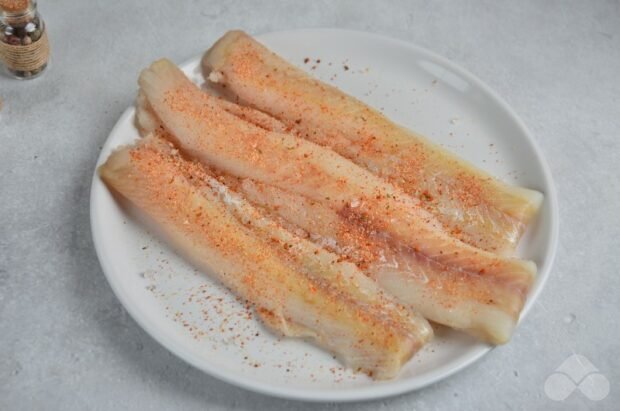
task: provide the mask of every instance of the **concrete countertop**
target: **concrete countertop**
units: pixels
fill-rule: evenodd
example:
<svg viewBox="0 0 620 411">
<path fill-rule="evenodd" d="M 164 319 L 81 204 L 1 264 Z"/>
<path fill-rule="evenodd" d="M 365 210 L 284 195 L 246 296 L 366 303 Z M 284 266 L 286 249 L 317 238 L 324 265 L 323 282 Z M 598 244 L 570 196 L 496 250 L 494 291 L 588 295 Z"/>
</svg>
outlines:
<svg viewBox="0 0 620 411">
<path fill-rule="evenodd" d="M 239 409 L 323 409 L 380 410 L 449 409 L 474 410 L 523 409 L 617 409 L 620 398 L 620 256 L 620 2 L 616 1 L 419 1 L 214 1 L 114 0 L 100 1 L 40 0 L 40 9 L 49 26 L 53 58 L 51 67 L 42 78 L 24 83 L 0 76 L 0 96 L 4 102 L 0 120 L 0 410 Z M 147 335 L 127 314 L 109 288 L 93 250 L 89 224 L 89 187 L 99 150 L 122 111 L 134 101 L 138 71 L 159 56 L 167 56 L 178 62 L 200 53 L 227 29 L 242 28 L 251 33 L 306 27 L 341 27 L 380 33 L 411 42 L 437 52 L 475 73 L 509 102 L 533 132 L 550 165 L 559 193 L 561 217 L 560 244 L 553 272 L 542 295 L 509 344 L 495 350 L 470 368 L 426 389 L 391 399 L 361 404 L 307 404 L 264 397 L 215 380 L 180 361 Z M 584 355 L 611 385 L 609 396 L 596 403 L 578 389 L 562 403 L 551 400 L 545 392 L 545 381 L 572 354 Z"/>
</svg>

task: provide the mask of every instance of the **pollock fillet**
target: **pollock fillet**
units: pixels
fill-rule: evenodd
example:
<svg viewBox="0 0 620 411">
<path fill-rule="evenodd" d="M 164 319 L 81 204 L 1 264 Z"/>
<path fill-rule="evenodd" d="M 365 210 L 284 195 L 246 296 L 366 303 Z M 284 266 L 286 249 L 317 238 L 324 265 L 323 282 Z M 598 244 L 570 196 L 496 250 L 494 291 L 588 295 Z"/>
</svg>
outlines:
<svg viewBox="0 0 620 411">
<path fill-rule="evenodd" d="M 427 315 L 437 321 L 481 335 L 490 342 L 503 343 L 509 338 L 528 289 L 537 271 L 533 262 L 504 257 L 473 247 L 451 236 L 432 215 L 401 190 L 326 148 L 294 135 L 271 131 L 242 120 L 220 105 L 220 100 L 199 90 L 170 62 L 161 60 L 143 72 L 140 78 L 141 91 L 153 113 L 148 115 L 158 118 L 184 150 L 208 165 L 238 178 L 255 180 L 304 197 L 322 205 L 346 227 L 353 227 L 360 238 L 381 239 L 374 252 L 387 247 L 396 250 L 395 256 L 408 255 L 409 264 L 417 264 L 417 269 L 410 272 L 397 270 L 390 276 L 373 276 L 388 278 L 392 289 L 410 289 L 409 297 L 403 301 L 423 309 L 432 303 L 441 308 L 427 310 Z M 422 266 L 427 267 L 430 286 L 421 288 L 426 298 L 417 298 L 422 293 L 412 285 Z M 448 315 L 460 298 L 461 309 L 452 316 Z M 294 215 L 290 220 L 298 221 Z"/>
<path fill-rule="evenodd" d="M 239 296 L 253 303 L 259 316 L 268 326 L 285 335 L 312 338 L 320 345 L 335 353 L 350 367 L 364 371 L 378 379 L 392 378 L 397 375 L 402 365 L 432 337 L 432 329 L 426 320 L 397 304 L 351 263 L 343 261 L 341 257 L 289 232 L 267 217 L 214 177 L 206 167 L 186 159 L 171 144 L 152 133 L 134 146 L 123 148 L 113 153 L 99 171 L 106 184 L 130 200 L 159 224 L 171 242 L 198 267 L 210 273 Z"/>
<path fill-rule="evenodd" d="M 263 208 L 264 212 L 277 219 L 289 230 L 343 256 L 354 263 L 391 295 L 429 320 L 457 329 L 463 330 L 493 344 L 505 343 L 511 338 L 534 277 L 529 275 L 517 275 L 512 278 L 503 279 L 462 270 L 457 266 L 441 265 L 409 248 L 392 245 L 382 236 L 374 235 L 325 204 L 294 193 L 248 179 L 240 179 L 218 172 L 219 177 L 254 204 Z M 137 101 L 137 114 L 140 119 L 148 118 L 139 126 L 147 132 L 164 128 L 143 95 Z M 355 208 L 364 205 L 358 202 L 351 205 Z"/>
<path fill-rule="evenodd" d="M 531 275 L 497 276 L 462 269 L 457 266 L 441 264 L 407 247 L 398 246 L 352 222 L 321 202 L 244 178 L 238 188 L 249 201 L 284 219 L 293 229 L 300 228 L 307 238 L 321 246 L 345 256 L 393 296 L 429 320 L 457 329 L 463 330 L 492 344 L 501 344 L 509 341 L 517 322 L 533 280 Z M 353 204 L 360 207 L 364 204 Z"/>
<path fill-rule="evenodd" d="M 379 112 L 343 92 L 312 77 L 275 54 L 242 31 L 231 31 L 222 37 L 203 57 L 204 77 L 226 87 L 226 91 L 241 104 L 251 106 L 274 116 L 306 139 L 330 148 L 359 165 L 401 187 L 409 194 L 419 199 L 423 207 L 435 216 L 455 236 L 463 241 L 482 249 L 508 255 L 513 252 L 526 227 L 539 208 L 543 198 L 541 193 L 528 189 L 507 185 L 416 133 L 394 123 Z"/>
</svg>

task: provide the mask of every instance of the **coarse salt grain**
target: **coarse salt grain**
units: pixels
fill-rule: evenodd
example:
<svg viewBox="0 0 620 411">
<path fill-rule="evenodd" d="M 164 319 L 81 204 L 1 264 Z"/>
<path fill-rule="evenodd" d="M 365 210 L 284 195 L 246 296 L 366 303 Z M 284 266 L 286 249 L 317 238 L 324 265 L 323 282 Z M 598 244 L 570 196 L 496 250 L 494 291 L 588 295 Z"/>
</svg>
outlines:
<svg viewBox="0 0 620 411">
<path fill-rule="evenodd" d="M 219 83 L 223 78 L 223 74 L 219 71 L 212 71 L 209 75 L 208 77 L 209 81 L 213 82 L 214 83 Z"/>
</svg>

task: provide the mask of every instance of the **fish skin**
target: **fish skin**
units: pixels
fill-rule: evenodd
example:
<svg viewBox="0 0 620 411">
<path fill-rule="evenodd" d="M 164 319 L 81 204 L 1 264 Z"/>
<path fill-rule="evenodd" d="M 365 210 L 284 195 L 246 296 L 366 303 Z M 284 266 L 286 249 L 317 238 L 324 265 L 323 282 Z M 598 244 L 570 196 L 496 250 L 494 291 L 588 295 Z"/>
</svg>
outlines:
<svg viewBox="0 0 620 411">
<path fill-rule="evenodd" d="M 544 197 L 537 191 L 505 184 L 416 133 L 392 122 L 379 112 L 339 90 L 312 77 L 272 52 L 244 32 L 231 30 L 218 40 L 205 54 L 202 62 L 206 78 L 225 86 L 229 94 L 239 103 L 271 114 L 300 135 L 318 144 L 329 147 L 345 157 L 400 186 L 409 194 L 422 200 L 423 206 L 437 217 L 452 234 L 467 243 L 482 249 L 506 255 L 512 254 L 528 224 L 536 214 Z"/>
<path fill-rule="evenodd" d="M 268 326 L 285 335 L 312 338 L 321 346 L 333 352 L 348 366 L 361 370 L 378 379 L 395 378 L 404 363 L 432 337 L 432 329 L 426 320 L 397 304 L 352 264 L 340 261 L 338 256 L 290 233 L 266 217 L 237 194 L 218 181 L 202 165 L 184 159 L 174 147 L 159 136 L 152 134 L 142 139 L 137 145 L 123 148 L 113 153 L 99 170 L 100 176 L 107 185 L 127 198 L 149 215 L 165 232 L 175 247 L 198 267 L 209 272 L 237 295 L 253 303 L 259 316 Z"/>
<path fill-rule="evenodd" d="M 459 283 L 452 282 L 452 287 L 472 293 L 472 286 L 481 277 L 489 277 L 489 283 L 498 283 L 513 291 L 501 297 L 503 289 L 492 291 L 492 305 L 500 306 L 499 310 L 482 307 L 488 313 L 490 320 L 475 320 L 476 310 L 480 311 L 480 305 L 472 305 L 463 311 L 461 318 L 445 316 L 450 307 L 441 311 L 440 304 L 431 312 L 432 307 L 427 310 L 435 320 L 482 335 L 486 340 L 496 343 L 506 342 L 509 338 L 536 270 L 533 263 L 499 256 L 468 246 L 437 228 L 425 211 L 415 206 L 415 202 L 373 175 L 326 150 L 307 141 L 257 128 L 239 121 L 217 106 L 218 100 L 202 93 L 187 82 L 183 75 L 177 73 L 176 80 L 167 91 L 151 92 L 151 97 L 159 106 L 161 112 L 174 120 L 167 124 L 175 133 L 173 140 L 184 140 L 182 147 L 208 164 L 240 178 L 259 179 L 265 184 L 296 190 L 296 195 L 306 196 L 316 202 L 323 202 L 349 225 L 361 227 L 364 236 L 373 231 L 388 232 L 390 245 L 403 244 L 442 266 L 467 273 Z M 305 146 L 299 161 L 287 164 L 296 155 L 296 150 L 282 150 L 281 141 L 298 142 Z M 323 170 L 324 161 L 315 162 L 312 169 L 304 169 L 302 164 L 313 158 L 327 156 L 333 164 L 330 170 Z M 271 156 L 276 156 L 277 160 L 269 162 L 259 153 L 252 153 L 252 144 L 260 139 L 260 146 Z M 167 62 L 162 69 L 160 63 L 156 63 L 154 70 L 165 77 L 176 71 Z M 399 295 L 406 302 L 424 308 L 423 296 L 416 298 Z M 334 184 L 333 180 L 346 177 L 352 177 L 347 184 Z M 386 207 L 399 212 L 386 219 L 384 215 Z M 328 192 L 335 197 L 327 200 L 316 192 Z M 292 185 L 286 177 L 297 174 L 304 178 L 295 178 Z M 194 129 L 187 126 L 202 122 L 204 126 Z M 500 322 L 492 318 L 493 312 L 502 317 Z M 472 299 L 456 300 L 463 306 Z M 171 94 L 183 102 L 181 108 Z M 443 295 L 427 299 L 433 303 Z M 372 193 L 381 193 L 379 200 Z M 355 201 L 363 205 L 354 208 Z M 392 289 L 398 291 L 398 287 L 393 284 Z M 413 288 L 411 294 L 420 293 Z"/>
</svg>

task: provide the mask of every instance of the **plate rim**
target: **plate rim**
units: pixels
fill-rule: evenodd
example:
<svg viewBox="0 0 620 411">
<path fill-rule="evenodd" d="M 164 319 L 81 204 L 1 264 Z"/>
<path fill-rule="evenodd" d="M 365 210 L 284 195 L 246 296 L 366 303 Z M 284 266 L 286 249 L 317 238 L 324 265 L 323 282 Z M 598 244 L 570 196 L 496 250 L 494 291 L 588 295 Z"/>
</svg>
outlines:
<svg viewBox="0 0 620 411">
<path fill-rule="evenodd" d="M 136 109 L 131 105 L 121 115 L 108 135 L 97 160 L 91 183 L 90 194 L 90 228 L 95 251 L 103 272 L 116 297 L 138 325 L 142 328 L 155 340 L 176 356 L 192 366 L 213 377 L 230 384 L 258 393 L 275 397 L 313 402 L 343 402 L 360 401 L 385 398 L 421 389 L 454 375 L 477 361 L 495 347 L 482 345 L 453 363 L 438 367 L 421 377 L 403 380 L 393 380 L 369 386 L 346 388 L 339 390 L 272 386 L 258 380 L 203 364 L 204 359 L 198 357 L 176 343 L 164 333 L 142 313 L 113 278 L 111 265 L 104 257 L 104 246 L 99 228 L 98 214 L 95 188 L 100 182 L 97 170 L 109 148 L 111 136 L 115 134 L 118 128 L 134 115 Z M 544 264 L 539 268 L 536 288 L 531 290 L 519 319 L 519 324 L 523 321 L 544 288 L 549 277 L 556 256 L 559 234 L 559 209 L 555 184 L 548 165 L 537 142 L 525 124 L 509 104 L 489 86 L 469 71 L 444 57 L 417 45 L 381 34 L 355 30 L 332 28 L 307 28 L 301 29 L 275 31 L 254 35 L 260 40 L 273 36 L 284 36 L 303 33 L 329 32 L 342 35 L 367 37 L 393 44 L 430 58 L 449 68 L 475 85 L 500 107 L 524 136 L 541 168 L 546 188 L 545 199 L 550 205 L 550 234 L 547 244 L 548 252 Z M 178 65 L 183 69 L 195 64 L 202 56 L 198 55 Z"/>
</svg>

